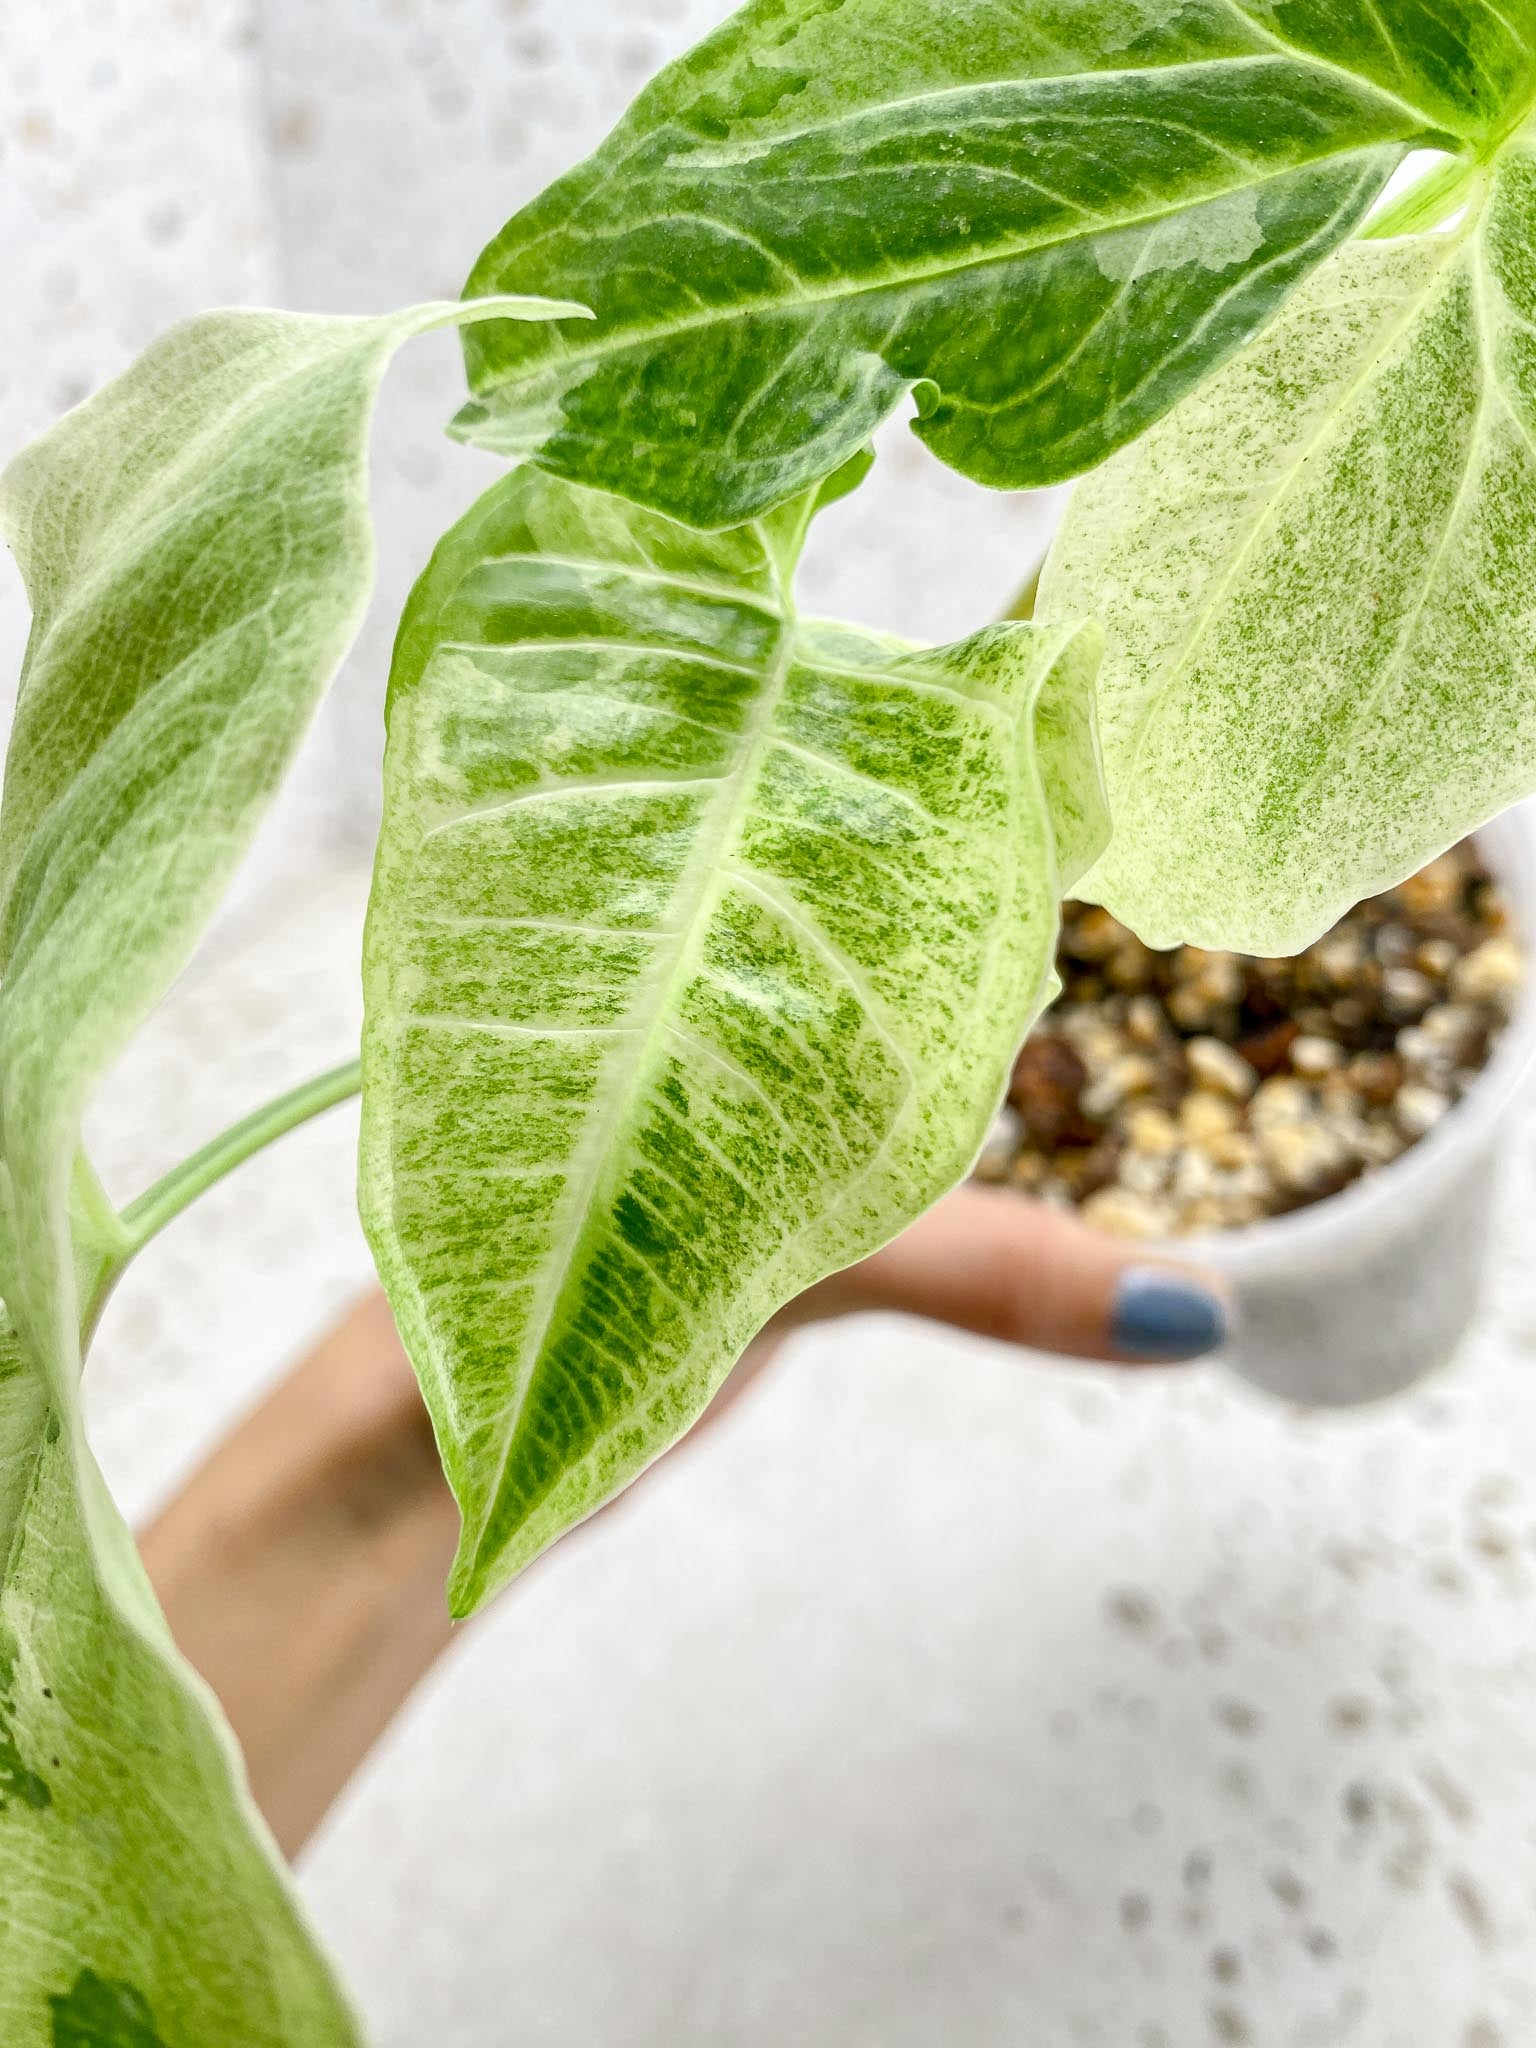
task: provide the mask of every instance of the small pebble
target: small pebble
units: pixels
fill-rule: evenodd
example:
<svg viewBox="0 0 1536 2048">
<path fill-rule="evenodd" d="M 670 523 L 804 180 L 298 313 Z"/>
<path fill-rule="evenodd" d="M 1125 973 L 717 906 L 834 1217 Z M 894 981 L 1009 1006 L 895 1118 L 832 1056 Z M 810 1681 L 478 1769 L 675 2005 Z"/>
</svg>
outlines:
<svg viewBox="0 0 1536 2048">
<path fill-rule="evenodd" d="M 1434 1005 L 1424 1013 L 1419 1027 L 1431 1042 L 1453 1053 L 1459 1053 L 1472 1045 L 1486 1028 L 1483 1020 L 1476 1008 L 1464 1003 Z"/>
<path fill-rule="evenodd" d="M 1300 1025 L 1293 1019 L 1282 1019 L 1260 1030 L 1248 1034 L 1237 1041 L 1236 1049 L 1258 1076 L 1267 1078 L 1277 1073 L 1286 1063 L 1300 1031 Z"/>
<path fill-rule="evenodd" d="M 1259 1153 L 1254 1137 L 1241 1130 L 1232 1129 L 1215 1135 L 1208 1141 L 1207 1148 L 1210 1156 L 1217 1165 L 1227 1170 L 1237 1170 L 1253 1166 L 1258 1161 Z"/>
<path fill-rule="evenodd" d="M 1336 1135 L 1317 1123 L 1280 1123 L 1265 1127 L 1258 1140 L 1263 1160 L 1279 1187 L 1297 1195 L 1315 1195 L 1343 1184 L 1349 1164 L 1347 1151 Z"/>
<path fill-rule="evenodd" d="M 1089 1075 L 1082 1053 L 1057 1034 L 1032 1034 L 1017 1058 L 1008 1095 L 1022 1123 L 1032 1137 L 1048 1145 L 1058 1141 L 1069 1133 L 1079 1116 L 1079 1100 Z"/>
<path fill-rule="evenodd" d="M 1021 1191 L 1027 1193 L 1037 1193 L 1042 1191 L 1052 1179 L 1046 1161 L 1038 1152 L 1027 1148 L 1021 1151 L 1013 1163 L 1008 1175 L 1009 1182 Z"/>
<path fill-rule="evenodd" d="M 1524 980 L 1524 961 L 1520 949 L 1505 935 L 1488 940 L 1459 962 L 1451 976 L 1452 989 L 1459 1000 L 1493 1005 L 1507 1011 Z"/>
<path fill-rule="evenodd" d="M 1383 974 L 1382 983 L 1383 1005 L 1390 1017 L 1409 1019 L 1419 1018 L 1434 1000 L 1435 992 L 1432 984 L 1425 975 L 1415 968 L 1402 966 L 1389 966 Z"/>
<path fill-rule="evenodd" d="M 1085 1219 L 1117 1235 L 1145 1239 L 1154 1239 L 1171 1234 L 1177 1221 L 1173 1210 L 1166 1205 L 1122 1187 L 1109 1187 L 1095 1193 L 1081 1207 Z"/>
<path fill-rule="evenodd" d="M 1172 1190 L 1181 1203 L 1191 1203 L 1216 1194 L 1218 1189 L 1218 1169 L 1207 1151 L 1192 1144 L 1179 1155 L 1173 1171 Z"/>
<path fill-rule="evenodd" d="M 1157 1077 L 1155 1068 L 1144 1055 L 1126 1054 L 1116 1059 L 1082 1091 L 1080 1102 L 1083 1113 L 1096 1120 L 1106 1119 L 1115 1108 L 1129 1097 L 1146 1092 L 1153 1086 Z"/>
<path fill-rule="evenodd" d="M 1421 1138 L 1438 1123 L 1451 1106 L 1450 1096 L 1421 1083 L 1410 1082 L 1399 1092 L 1395 1107 L 1398 1124 L 1406 1136 L 1412 1139 Z"/>
<path fill-rule="evenodd" d="M 1414 964 L 1423 972 L 1434 980 L 1443 981 L 1454 967 L 1459 957 L 1455 944 L 1450 939 L 1432 938 L 1421 943 L 1414 957 Z"/>
<path fill-rule="evenodd" d="M 1255 1071 L 1232 1046 L 1213 1037 L 1202 1036 L 1191 1039 L 1185 1048 L 1185 1058 L 1190 1071 L 1197 1081 L 1221 1094 L 1242 1101 L 1253 1093 L 1256 1083 Z"/>
<path fill-rule="evenodd" d="M 1404 1063 L 1395 1053 L 1365 1052 L 1357 1055 L 1350 1063 L 1349 1073 L 1357 1094 L 1366 1103 L 1379 1107 L 1390 1106 L 1404 1080 Z"/>
<path fill-rule="evenodd" d="M 1399 885 L 1396 893 L 1406 910 L 1415 917 L 1433 917 L 1449 910 L 1462 890 L 1463 871 L 1454 850 L 1437 858 Z"/>
<path fill-rule="evenodd" d="M 1364 1167 L 1386 1165 L 1401 1154 L 1406 1140 L 1393 1125 L 1382 1122 L 1364 1125 L 1355 1140 L 1354 1151 Z"/>
<path fill-rule="evenodd" d="M 1345 1056 L 1343 1049 L 1335 1040 L 1317 1035 L 1304 1034 L 1297 1037 L 1291 1048 L 1290 1058 L 1294 1073 L 1308 1078 L 1319 1077 L 1344 1064 Z"/>
<path fill-rule="evenodd" d="M 994 1185 L 1008 1181 L 1010 1167 L 1018 1154 L 1024 1131 L 1023 1120 L 1014 1109 L 1006 1104 L 996 1118 L 984 1143 L 974 1170 L 977 1179 Z"/>
<path fill-rule="evenodd" d="M 1451 1060 L 1451 1054 L 1425 1030 L 1417 1026 L 1408 1026 L 1397 1033 L 1396 1048 L 1401 1064 L 1412 1073 L 1419 1074 L 1445 1067 Z"/>
<path fill-rule="evenodd" d="M 1310 1091 L 1299 1081 L 1291 1077 L 1278 1076 L 1262 1084 L 1255 1094 L 1250 1110 L 1250 1121 L 1254 1128 L 1283 1123 L 1294 1123 L 1311 1117 L 1314 1105 Z"/>
<path fill-rule="evenodd" d="M 1153 1048 L 1165 1043 L 1170 1035 L 1168 1021 L 1161 1007 L 1154 998 L 1146 995 L 1138 995 L 1131 998 L 1127 1005 L 1126 1016 L 1126 1032 L 1129 1039 L 1140 1048 Z"/>
<path fill-rule="evenodd" d="M 1311 959 L 1320 977 L 1336 989 L 1343 990 L 1350 986 L 1365 957 L 1365 946 L 1361 933 L 1348 929 L 1336 929 L 1317 943 L 1312 950 Z"/>
<path fill-rule="evenodd" d="M 1133 1150 L 1131 1154 L 1119 1162 L 1116 1177 L 1120 1186 L 1136 1194 L 1150 1196 L 1163 1194 L 1167 1188 L 1174 1155 L 1172 1151 L 1162 1154 Z"/>
<path fill-rule="evenodd" d="M 1242 1117 L 1239 1107 L 1229 1098 L 1204 1089 L 1198 1089 L 1184 1098 L 1179 1110 L 1179 1126 L 1185 1138 L 1198 1147 L 1207 1148 L 1218 1137 L 1236 1130 Z"/>
<path fill-rule="evenodd" d="M 1096 1071 L 1100 1070 L 1123 1050 L 1122 1035 L 1101 1016 L 1088 1008 L 1075 1006 L 1062 1012 L 1059 1035 L 1067 1040 L 1085 1063 Z"/>
<path fill-rule="evenodd" d="M 1124 1129 L 1127 1142 L 1133 1152 L 1160 1157 L 1174 1152 L 1180 1144 L 1180 1125 L 1162 1108 L 1152 1103 L 1138 1102 L 1128 1112 L 1124 1121 Z"/>
<path fill-rule="evenodd" d="M 1151 975 L 1153 957 L 1148 948 L 1127 933 L 1104 962 L 1104 976 L 1111 986 L 1126 993 L 1132 993 L 1145 988 Z"/>
<path fill-rule="evenodd" d="M 1107 911 L 1096 905 L 1084 909 L 1068 929 L 1064 929 L 1061 944 L 1072 960 L 1099 961 L 1108 957 L 1126 936 L 1125 928 Z"/>
</svg>

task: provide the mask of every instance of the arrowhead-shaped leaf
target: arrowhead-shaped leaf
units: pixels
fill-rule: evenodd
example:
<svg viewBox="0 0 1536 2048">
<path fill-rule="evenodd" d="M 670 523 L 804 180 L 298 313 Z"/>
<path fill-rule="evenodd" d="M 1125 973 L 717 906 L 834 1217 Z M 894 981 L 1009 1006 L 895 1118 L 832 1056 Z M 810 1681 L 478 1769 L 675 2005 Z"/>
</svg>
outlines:
<svg viewBox="0 0 1536 2048">
<path fill-rule="evenodd" d="M 975 1154 L 1049 970 L 1059 894 L 1103 838 L 1089 705 L 1097 632 L 1003 626 L 943 651 L 912 651 L 857 628 L 797 623 L 786 584 L 810 503 L 712 537 L 524 469 L 493 490 L 443 544 L 406 610 L 391 684 L 385 818 L 365 955 L 363 1209 L 378 1261 L 425 1389 L 466 1524 L 451 1597 L 464 1612 L 650 1461 L 694 1419 L 755 1329 L 806 1284 L 879 1246 L 962 1175 Z"/>
<path fill-rule="evenodd" d="M 468 289 L 540 291 L 582 299 L 598 312 L 591 327 L 533 330 L 497 322 L 465 336 L 475 400 L 457 423 L 475 441 L 711 528 L 747 518 L 803 488 L 859 446 L 908 389 L 917 391 L 920 434 L 944 461 L 984 483 L 1016 489 L 1085 471 L 1135 435 L 1257 331 L 1290 290 L 1356 223 L 1407 146 L 1478 152 L 1536 96 L 1536 31 L 1527 9 L 1470 0 L 979 0 L 755 0 L 655 80 L 595 155 L 512 219 L 480 257 Z"/>
<path fill-rule="evenodd" d="M 1454 231 L 1356 244 L 1337 252 L 1253 347 L 1076 492 L 1039 591 L 1039 616 L 1098 615 L 1109 637 L 1098 697 L 1115 836 L 1083 888 L 1157 946 L 1183 940 L 1268 954 L 1300 950 L 1351 903 L 1395 881 L 1536 784 L 1536 154 L 1521 141 L 1508 145 L 1484 195 Z"/>
</svg>

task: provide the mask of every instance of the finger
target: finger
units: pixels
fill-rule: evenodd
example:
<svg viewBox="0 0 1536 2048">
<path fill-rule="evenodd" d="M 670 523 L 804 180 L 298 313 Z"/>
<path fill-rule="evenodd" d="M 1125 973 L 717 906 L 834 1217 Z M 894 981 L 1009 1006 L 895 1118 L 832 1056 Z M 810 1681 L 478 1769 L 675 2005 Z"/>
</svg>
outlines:
<svg viewBox="0 0 1536 2048">
<path fill-rule="evenodd" d="M 795 1323 L 858 1310 L 893 1310 L 929 1318 L 987 1337 L 1065 1354 L 1130 1363 L 1164 1362 L 1198 1356 L 1219 1347 L 1227 1332 L 1227 1310 L 1220 1282 L 1209 1273 L 1159 1258 L 1098 1232 L 1078 1219 L 1001 1190 L 969 1186 L 957 1189 L 886 1248 L 806 1294 L 788 1314 Z"/>
</svg>

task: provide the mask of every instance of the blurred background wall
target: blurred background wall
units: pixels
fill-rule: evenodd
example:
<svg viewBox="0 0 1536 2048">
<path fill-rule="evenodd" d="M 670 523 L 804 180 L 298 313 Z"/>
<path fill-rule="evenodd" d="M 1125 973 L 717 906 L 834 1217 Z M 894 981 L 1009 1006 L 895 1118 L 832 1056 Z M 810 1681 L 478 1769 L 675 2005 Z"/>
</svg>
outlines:
<svg viewBox="0 0 1536 2048">
<path fill-rule="evenodd" d="M 1460 1369 L 1391 1408 L 1333 1420 L 1287 1415 L 1207 1373 L 1131 1378 L 1059 1367 L 891 1323 L 817 1334 L 697 1458 L 677 1460 L 622 1511 L 565 1546 L 465 1639 L 386 1744 L 306 1860 L 303 1883 L 386 2048 L 1076 2048 L 1529 2048 L 1536 1987 L 1536 1298 L 1521 1245 L 1534 1205 L 1524 1139 L 1494 1301 Z M 12 0 L 0 16 L 0 449 L 7 452 L 110 375 L 171 319 L 229 301 L 361 311 L 454 292 L 484 238 L 604 131 L 645 76 L 727 10 L 716 0 L 176 0 Z M 492 467 L 441 438 L 457 389 L 453 342 L 415 343 L 392 371 L 376 439 L 380 598 L 301 770 L 205 954 L 137 1046 L 92 1118 L 98 1156 L 122 1196 L 269 1091 L 348 1054 L 357 1033 L 356 959 L 389 632 L 411 575 Z M 369 1273 L 351 1207 L 353 1124 L 343 1113 L 250 1167 L 157 1244 L 112 1306 L 89 1381 L 96 1440 L 119 1498 L 141 1516 Z M 987 495 L 936 469 L 898 424 L 870 485 L 820 525 L 808 600 L 926 638 L 957 634 L 993 613 L 1031 567 L 1053 507 Z M 0 563 L 0 674 L 11 687 L 26 628 L 17 579 Z"/>
</svg>

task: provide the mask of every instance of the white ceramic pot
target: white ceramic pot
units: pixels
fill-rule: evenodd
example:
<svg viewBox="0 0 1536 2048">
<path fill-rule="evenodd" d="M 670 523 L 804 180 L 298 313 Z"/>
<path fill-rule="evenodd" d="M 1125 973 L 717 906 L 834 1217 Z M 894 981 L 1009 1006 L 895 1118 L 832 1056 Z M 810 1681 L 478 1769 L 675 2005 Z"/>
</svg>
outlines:
<svg viewBox="0 0 1536 2048">
<path fill-rule="evenodd" d="M 1484 1272 L 1492 1198 L 1514 1098 L 1536 1047 L 1536 976 L 1529 976 L 1516 1010 L 1484 1071 L 1437 1127 L 1393 1162 L 1321 1202 L 1244 1228 L 1179 1240 L 1166 1248 L 1172 1256 L 1197 1258 L 1225 1275 L 1233 1293 L 1234 1327 L 1224 1360 L 1245 1380 L 1283 1398 L 1307 1404 L 1350 1405 L 1389 1395 L 1415 1383 L 1450 1358 L 1474 1314 Z M 1536 932 L 1536 799 L 1494 820 L 1476 836 L 1480 853 L 1500 882 L 1528 949 Z"/>
</svg>

